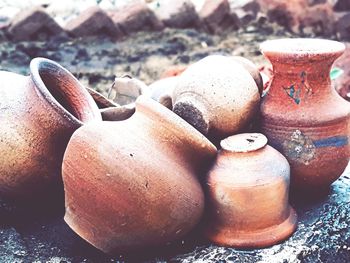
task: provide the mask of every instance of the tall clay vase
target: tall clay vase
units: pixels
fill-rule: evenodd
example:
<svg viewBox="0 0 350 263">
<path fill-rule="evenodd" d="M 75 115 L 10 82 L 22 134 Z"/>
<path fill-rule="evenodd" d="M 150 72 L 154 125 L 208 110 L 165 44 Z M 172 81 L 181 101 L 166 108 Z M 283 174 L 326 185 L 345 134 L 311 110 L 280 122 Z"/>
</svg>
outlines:
<svg viewBox="0 0 350 263">
<path fill-rule="evenodd" d="M 297 218 L 295 211 L 291 208 L 288 202 L 290 171 L 288 162 L 279 152 L 267 144 L 267 139 L 263 134 L 250 133 L 231 136 L 221 141 L 222 149 L 219 153 L 213 168 L 209 172 L 207 180 L 208 196 L 208 212 L 206 234 L 211 241 L 220 245 L 239 248 L 258 248 L 270 246 L 280 242 L 290 236 L 296 228 Z"/>
<path fill-rule="evenodd" d="M 311 190 L 319 191 L 326 188 L 342 174 L 349 161 L 349 127 L 350 104 L 340 97 L 331 85 L 330 70 L 333 63 L 344 51 L 345 46 L 341 43 L 335 41 L 316 39 L 283 39 L 264 42 L 261 46 L 262 53 L 269 59 L 273 66 L 273 78 L 270 84 L 268 93 L 263 99 L 261 106 L 262 120 L 262 130 L 267 136 L 271 144 L 286 156 L 291 166 L 291 183 L 296 189 Z"/>
<path fill-rule="evenodd" d="M 166 243 L 181 237 L 190 231 L 198 222 L 202 216 L 204 205 L 204 195 L 198 177 L 209 162 L 216 154 L 216 148 L 202 135 L 178 116 L 162 105 L 145 96 L 140 96 L 136 102 L 136 112 L 126 121 L 94 123 L 85 125 L 74 133 L 65 153 L 63 164 L 63 176 L 65 191 L 66 213 L 64 218 L 67 223 L 76 233 L 96 247 L 105 252 L 113 254 Z"/>
<path fill-rule="evenodd" d="M 0 194 L 12 198 L 27 198 L 49 189 L 51 185 L 58 182 L 61 177 L 61 168 L 64 151 L 72 133 L 85 123 L 95 120 L 102 120 L 97 107 L 92 98 L 72 74 L 58 64 L 50 60 L 42 58 L 34 58 L 30 64 L 30 76 L 24 76 L 4 71 L 0 71 L 0 116 Z"/>
</svg>

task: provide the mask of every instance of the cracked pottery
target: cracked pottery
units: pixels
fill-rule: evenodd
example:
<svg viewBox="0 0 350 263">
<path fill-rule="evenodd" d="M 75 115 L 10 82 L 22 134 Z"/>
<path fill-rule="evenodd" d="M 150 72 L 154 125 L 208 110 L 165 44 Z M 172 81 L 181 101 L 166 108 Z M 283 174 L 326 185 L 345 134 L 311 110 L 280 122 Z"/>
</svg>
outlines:
<svg viewBox="0 0 350 263">
<path fill-rule="evenodd" d="M 249 123 L 258 112 L 260 97 L 258 87 L 249 71 L 240 63 L 229 57 L 217 55 L 211 55 L 189 66 L 179 77 L 178 82 L 173 92 L 173 111 L 180 116 L 213 141 L 217 141 L 227 136 L 234 134 L 247 127 Z"/>
<path fill-rule="evenodd" d="M 168 243 L 183 236 L 191 230 L 200 220 L 204 209 L 204 196 L 198 177 L 205 172 L 206 167 L 216 155 L 216 147 L 212 144 L 200 133 L 170 110 L 148 97 L 140 96 L 136 102 L 136 112 L 128 120 L 113 122 L 106 121 L 101 123 L 85 125 L 74 133 L 65 152 L 63 164 L 63 178 L 65 190 L 66 213 L 64 218 L 68 225 L 78 234 L 94 246 L 107 253 L 114 254 Z"/>
<path fill-rule="evenodd" d="M 258 248 L 270 246 L 280 242 L 288 237 L 295 231 L 297 224 L 297 215 L 288 203 L 289 197 L 290 167 L 285 157 L 276 150 L 267 144 L 267 139 L 263 134 L 253 133 L 246 133 L 232 136 L 222 140 L 220 144 L 222 148 L 218 155 L 214 165 L 208 173 L 207 184 L 208 213 L 205 234 L 212 242 L 220 245 L 238 248 Z"/>
<path fill-rule="evenodd" d="M 345 46 L 341 43 L 329 40 L 313 39 L 281 39 L 268 41 L 261 44 L 262 53 L 269 59 L 273 66 L 273 76 L 267 93 L 263 98 L 261 106 L 262 122 L 262 132 L 268 137 L 270 144 L 286 156 L 291 166 L 291 184 L 297 189 L 320 191 L 327 188 L 331 184 L 344 172 L 349 160 L 349 126 L 350 104 L 340 97 L 331 85 L 330 72 L 333 62 L 344 52 Z"/>
<path fill-rule="evenodd" d="M 61 179 L 61 166 L 64 152 L 69 139 L 73 132 L 85 123 L 101 119 L 97 106 L 90 95 L 72 74 L 58 64 L 50 60 L 42 58 L 34 58 L 30 64 L 30 76 L 24 76 L 13 73 L 2 71 L 0 73 L 1 84 L 0 89 L 0 111 L 1 115 L 0 122 L 0 191 L 1 195 L 17 199 L 32 197 L 45 191 L 49 191 L 50 187 L 58 183 Z"/>
<path fill-rule="evenodd" d="M 122 77 L 117 77 L 109 91 L 108 98 L 104 96 L 98 92 L 90 88 L 86 88 L 97 104 L 100 110 L 103 120 L 108 121 L 117 121 L 124 120 L 128 118 L 134 114 L 135 110 L 135 102 L 137 98 L 141 95 L 149 95 L 149 89 L 147 85 L 141 81 L 127 75 Z"/>
</svg>

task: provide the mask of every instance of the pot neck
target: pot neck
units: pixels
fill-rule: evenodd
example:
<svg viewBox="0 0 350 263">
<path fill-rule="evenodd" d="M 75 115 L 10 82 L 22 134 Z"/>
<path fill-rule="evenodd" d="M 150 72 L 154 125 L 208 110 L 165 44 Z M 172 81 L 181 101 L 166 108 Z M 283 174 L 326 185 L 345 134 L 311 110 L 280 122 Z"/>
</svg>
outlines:
<svg viewBox="0 0 350 263">
<path fill-rule="evenodd" d="M 169 153 L 174 152 L 177 157 L 186 159 L 186 163 L 190 163 L 198 168 L 199 163 L 205 164 L 205 160 L 211 159 L 216 155 L 217 151 L 216 147 L 203 135 L 184 120 L 173 112 L 159 103 L 146 96 L 142 95 L 136 100 L 136 113 L 128 120 L 132 121 L 143 122 L 145 126 L 149 127 L 147 131 L 151 133 L 152 137 L 159 141 L 158 142 L 160 147 L 170 147 Z"/>
<path fill-rule="evenodd" d="M 87 122 L 94 120 L 102 120 L 101 115 L 95 102 L 88 92 L 70 72 L 58 64 L 50 60 L 43 58 L 34 58 L 30 64 L 30 77 L 37 91 L 51 106 L 62 118 L 66 118 L 70 122 L 79 126 Z"/>
</svg>

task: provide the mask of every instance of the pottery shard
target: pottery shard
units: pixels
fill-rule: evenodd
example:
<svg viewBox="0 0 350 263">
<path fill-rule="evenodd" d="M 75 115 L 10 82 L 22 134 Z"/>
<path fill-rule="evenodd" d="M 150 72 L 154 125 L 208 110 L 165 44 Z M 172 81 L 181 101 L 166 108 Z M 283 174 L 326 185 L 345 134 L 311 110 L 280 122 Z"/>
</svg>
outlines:
<svg viewBox="0 0 350 263">
<path fill-rule="evenodd" d="M 116 26 L 110 17 L 102 9 L 97 6 L 88 8 L 84 11 L 77 17 L 69 21 L 65 27 L 66 30 L 72 35 L 76 37 L 81 37 L 91 35 L 97 35 L 102 34 L 110 36 L 114 38 L 120 38 L 124 35 L 120 28 Z"/>
<path fill-rule="evenodd" d="M 121 28 L 125 34 L 130 32 L 134 32 L 144 30 L 146 31 L 159 30 L 163 29 L 164 27 L 163 23 L 157 18 L 153 11 L 149 8 L 145 2 L 138 1 L 132 2 L 118 10 L 110 11 L 109 14 L 116 26 Z"/>
<path fill-rule="evenodd" d="M 33 40 L 39 37 L 44 36 L 48 37 L 64 33 L 63 29 L 56 23 L 54 19 L 49 16 L 45 11 L 45 9 L 39 6 L 38 6 L 19 12 L 10 22 L 8 31 L 12 39 L 17 41 L 24 40 Z"/>
<path fill-rule="evenodd" d="M 340 39 L 350 39 L 350 12 L 340 12 L 342 13 L 337 13 L 335 14 L 336 18 L 336 23 L 335 25 L 337 33 Z"/>
<path fill-rule="evenodd" d="M 336 12 L 343 11 L 350 11 L 350 1 L 348 0 L 336 0 L 334 6 L 334 11 L 338 11 Z"/>
<path fill-rule="evenodd" d="M 220 30 L 220 29 L 224 29 L 228 27 L 229 23 L 227 21 L 228 16 L 229 18 L 230 12 L 230 6 L 228 0 L 220 0 L 218 1 L 206 0 L 202 8 L 199 13 L 199 17 L 201 18 L 203 22 L 203 26 L 205 30 L 211 33 L 214 33 Z"/>
<path fill-rule="evenodd" d="M 154 9 L 155 13 L 159 19 L 163 22 L 165 26 L 173 28 L 178 28 L 199 27 L 199 18 L 196 12 L 195 7 L 190 0 L 179 0 L 175 1 L 171 0 L 159 0 L 155 8 Z"/>
</svg>

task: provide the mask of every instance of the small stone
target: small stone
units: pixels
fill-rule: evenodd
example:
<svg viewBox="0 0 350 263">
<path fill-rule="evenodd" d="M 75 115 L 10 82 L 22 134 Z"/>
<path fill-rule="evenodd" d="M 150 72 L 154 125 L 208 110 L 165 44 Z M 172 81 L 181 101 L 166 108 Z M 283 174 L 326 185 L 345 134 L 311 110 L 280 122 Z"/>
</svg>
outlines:
<svg viewBox="0 0 350 263">
<path fill-rule="evenodd" d="M 202 20 L 204 25 L 203 26 L 205 30 L 211 33 L 216 33 L 216 32 L 229 26 L 230 23 L 225 22 L 230 15 L 230 6 L 228 0 L 220 0 L 218 1 L 206 0 L 202 8 L 199 13 L 199 16 Z"/>
<path fill-rule="evenodd" d="M 110 17 L 102 9 L 97 6 L 88 8 L 84 11 L 77 17 L 69 21 L 65 27 L 66 30 L 72 35 L 76 37 L 80 37 L 92 35 L 102 35 L 102 34 L 110 36 L 110 37 L 118 39 L 124 36 L 124 34 L 120 28 L 116 26 Z"/>
<path fill-rule="evenodd" d="M 173 28 L 182 28 L 199 27 L 199 18 L 196 12 L 195 7 L 190 0 L 179 0 L 175 1 L 171 0 L 159 0 L 155 6 L 154 11 L 157 17 L 163 22 L 165 26 Z"/>
<path fill-rule="evenodd" d="M 345 11 L 350 11 L 350 1 L 348 0 L 336 0 L 334 6 L 334 11 L 340 12 Z"/>
<path fill-rule="evenodd" d="M 62 28 L 56 23 L 54 19 L 49 16 L 45 11 L 45 9 L 39 6 L 37 6 L 27 10 L 23 10 L 18 14 L 10 21 L 10 25 L 8 31 L 12 39 L 17 41 L 24 40 L 29 40 L 36 39 L 40 35 L 45 35 L 45 38 L 56 35 L 63 34 L 64 32 Z"/>
<path fill-rule="evenodd" d="M 140 1 L 136 1 L 124 6 L 120 9 L 108 12 L 114 23 L 123 30 L 125 34 L 130 32 L 143 31 L 155 31 L 163 29 L 164 27 L 163 23 L 159 20 L 153 12 L 144 2 Z"/>
</svg>

